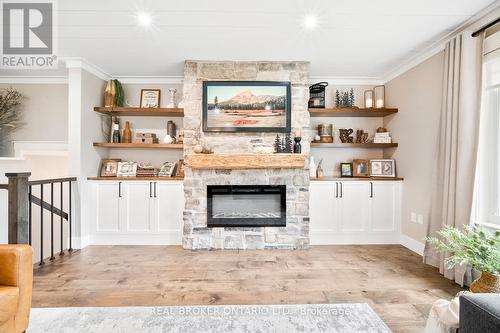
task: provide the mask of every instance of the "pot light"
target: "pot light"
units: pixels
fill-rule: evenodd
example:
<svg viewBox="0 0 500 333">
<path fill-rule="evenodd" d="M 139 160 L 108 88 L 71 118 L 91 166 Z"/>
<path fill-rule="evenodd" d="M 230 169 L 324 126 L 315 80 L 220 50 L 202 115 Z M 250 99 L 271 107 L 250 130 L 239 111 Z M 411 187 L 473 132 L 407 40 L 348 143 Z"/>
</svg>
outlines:
<svg viewBox="0 0 500 333">
<path fill-rule="evenodd" d="M 308 30 L 314 30 L 317 26 L 317 19 L 315 15 L 309 14 L 304 19 L 303 26 Z"/>
<path fill-rule="evenodd" d="M 152 22 L 152 18 L 150 14 L 144 12 L 140 12 L 137 16 L 137 18 L 138 24 L 142 26 L 147 28 L 151 26 Z"/>
</svg>

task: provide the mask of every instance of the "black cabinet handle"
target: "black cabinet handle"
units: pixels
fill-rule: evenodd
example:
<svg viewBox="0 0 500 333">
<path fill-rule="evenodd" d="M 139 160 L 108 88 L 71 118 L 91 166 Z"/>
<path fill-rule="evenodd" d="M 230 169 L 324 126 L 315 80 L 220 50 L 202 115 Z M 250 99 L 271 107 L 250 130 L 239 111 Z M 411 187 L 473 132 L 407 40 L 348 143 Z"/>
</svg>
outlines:
<svg viewBox="0 0 500 333">
<path fill-rule="evenodd" d="M 338 183 L 340 184 L 340 198 L 343 198 L 343 183 L 342 182 Z"/>
<path fill-rule="evenodd" d="M 335 188 L 336 193 L 335 197 L 338 198 L 339 197 L 339 193 L 338 188 L 339 184 L 337 181 L 335 184 L 336 190 Z"/>
<path fill-rule="evenodd" d="M 121 186 L 122 182 L 119 182 L 119 192 L 118 190 L 119 198 L 123 197 L 122 196 L 121 191 Z"/>
<path fill-rule="evenodd" d="M 373 184 L 374 183 L 370 182 L 370 198 L 373 198 Z"/>
<path fill-rule="evenodd" d="M 149 188 L 150 190 L 149 197 L 152 198 L 152 184 L 154 183 L 150 182 L 150 187 Z"/>
<path fill-rule="evenodd" d="M 154 197 L 157 198 L 157 182 L 154 182 Z"/>
</svg>

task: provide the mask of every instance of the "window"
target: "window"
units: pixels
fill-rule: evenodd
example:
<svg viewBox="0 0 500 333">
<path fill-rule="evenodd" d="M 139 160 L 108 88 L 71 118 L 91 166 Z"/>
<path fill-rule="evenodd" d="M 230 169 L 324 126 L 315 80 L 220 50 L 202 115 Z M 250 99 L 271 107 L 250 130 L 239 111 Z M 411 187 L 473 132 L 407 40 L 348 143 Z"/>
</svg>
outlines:
<svg viewBox="0 0 500 333">
<path fill-rule="evenodd" d="M 500 228 L 500 48 L 497 48 L 485 55 L 483 70 L 483 90 L 481 112 L 481 119 L 479 143 L 475 199 L 475 222 L 489 227 Z"/>
</svg>

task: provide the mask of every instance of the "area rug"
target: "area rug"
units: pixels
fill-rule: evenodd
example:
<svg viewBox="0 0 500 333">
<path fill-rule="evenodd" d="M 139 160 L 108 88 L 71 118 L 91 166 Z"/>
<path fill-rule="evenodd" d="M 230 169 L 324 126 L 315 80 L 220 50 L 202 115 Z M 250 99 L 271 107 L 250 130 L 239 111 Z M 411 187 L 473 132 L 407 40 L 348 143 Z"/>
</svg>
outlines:
<svg viewBox="0 0 500 333">
<path fill-rule="evenodd" d="M 369 304 L 319 304 L 305 305 L 207 306 L 143 307 L 95 307 L 63 308 L 32 308 L 28 333 L 111 333 L 144 332 L 148 333 L 173 332 L 185 333 L 190 332 L 328 332 L 348 333 L 357 332 L 381 333 L 392 332 L 369 306 Z"/>
</svg>

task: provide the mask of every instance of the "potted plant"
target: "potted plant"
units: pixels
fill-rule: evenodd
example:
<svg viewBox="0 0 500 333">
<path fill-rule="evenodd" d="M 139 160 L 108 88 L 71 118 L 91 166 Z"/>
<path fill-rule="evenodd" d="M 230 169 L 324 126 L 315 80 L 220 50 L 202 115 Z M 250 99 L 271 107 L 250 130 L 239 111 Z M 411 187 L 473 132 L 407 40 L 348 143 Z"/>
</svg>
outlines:
<svg viewBox="0 0 500 333">
<path fill-rule="evenodd" d="M 470 291 L 476 293 L 500 293 L 500 230 L 492 233 L 482 228 L 470 226 L 465 226 L 464 232 L 455 228 L 446 226 L 438 233 L 440 237 L 427 237 L 427 241 L 432 245 L 440 252 L 450 256 L 445 259 L 445 264 L 449 269 L 458 264 L 468 264 L 474 269 L 482 272 L 481 276 L 470 285 Z"/>
</svg>

